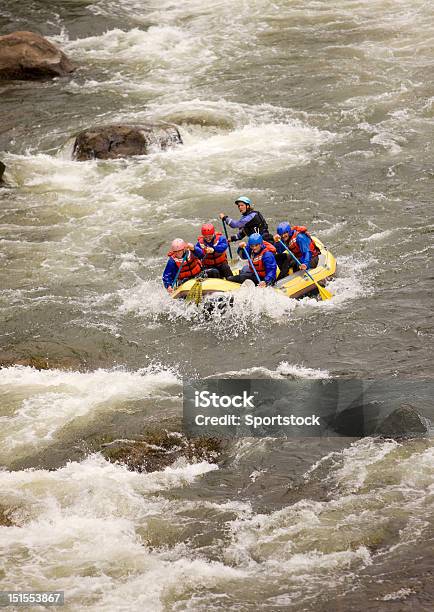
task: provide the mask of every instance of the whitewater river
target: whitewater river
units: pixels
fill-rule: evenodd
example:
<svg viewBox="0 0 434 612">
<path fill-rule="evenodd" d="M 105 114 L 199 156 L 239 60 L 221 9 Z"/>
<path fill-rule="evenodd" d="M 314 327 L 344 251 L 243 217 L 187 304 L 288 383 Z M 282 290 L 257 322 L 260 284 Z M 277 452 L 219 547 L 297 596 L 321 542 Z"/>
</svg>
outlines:
<svg viewBox="0 0 434 612">
<path fill-rule="evenodd" d="M 183 0 L 11 0 L 0 5 L 0 34 L 21 30 L 38 31 L 60 46 L 79 67 L 72 77 L 45 83 L 9 82 L 0 83 L 0 160 L 6 164 L 5 185 L 0 191 L 0 391 L 0 590 L 64 590 L 67 611 L 232 611 L 433 610 L 432 580 L 434 445 L 431 440 L 297 440 L 245 439 L 227 445 L 218 464 L 182 459 L 162 471 L 139 473 L 105 460 L 99 451 L 102 440 L 138 437 L 149 424 L 162 428 L 180 415 L 183 379 L 216 376 L 230 378 L 432 378 L 432 271 L 434 99 L 434 6 L 430 0 Z M 292 301 L 270 290 L 248 289 L 237 294 L 233 308 L 206 317 L 194 307 L 171 301 L 160 283 L 170 241 L 178 236 L 194 241 L 202 223 L 237 211 L 232 201 L 241 194 L 250 197 L 274 229 L 280 220 L 308 226 L 338 258 L 338 275 L 329 285 L 334 299 Z M 90 125 L 163 119 L 178 124 L 184 145 L 128 160 L 72 162 L 73 134 Z"/>
</svg>

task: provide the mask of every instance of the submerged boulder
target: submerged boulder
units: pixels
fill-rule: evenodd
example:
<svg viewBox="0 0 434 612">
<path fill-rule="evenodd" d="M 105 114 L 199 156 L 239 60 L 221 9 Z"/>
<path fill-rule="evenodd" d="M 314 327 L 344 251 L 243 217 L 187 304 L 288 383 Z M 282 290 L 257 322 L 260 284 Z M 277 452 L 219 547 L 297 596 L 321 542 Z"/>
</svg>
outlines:
<svg viewBox="0 0 434 612">
<path fill-rule="evenodd" d="M 63 52 L 45 38 L 35 33 L 24 31 L 18 31 L 11 34 L 0 36 L 0 79 L 7 80 L 33 80 L 48 79 L 67 75 L 75 69 L 74 65 Z"/>
<path fill-rule="evenodd" d="M 178 459 L 183 458 L 190 462 L 206 461 L 216 463 L 221 455 L 223 441 L 216 438 L 187 438 L 179 432 L 164 431 L 147 432 L 141 440 L 130 440 L 120 439 L 107 443 L 102 444 L 101 452 L 106 459 L 112 462 L 126 465 L 130 470 L 140 472 L 144 471 L 149 472 L 162 470 Z"/>
<path fill-rule="evenodd" d="M 379 402 L 373 401 L 367 403 L 349 407 L 332 418 L 324 418 L 332 431 L 340 435 L 349 437 L 380 436 L 385 437 L 400 438 L 424 436 L 430 432 L 430 420 L 421 415 L 412 405 L 403 404 L 385 416 L 385 408 Z"/>
<path fill-rule="evenodd" d="M 69 370 L 73 370 L 77 371 L 83 369 L 86 365 L 85 359 L 80 359 L 75 356 L 59 356 L 56 358 L 50 358 L 41 354 L 25 356 L 17 354 L 8 353 L 0 351 L 0 369 L 17 366 L 31 367 L 37 370 L 47 370 L 52 369 Z"/>
<path fill-rule="evenodd" d="M 376 402 L 371 402 L 364 404 L 359 404 L 351 406 L 340 412 L 331 419 L 325 419 L 328 423 L 332 431 L 346 437 L 360 437 L 372 435 L 375 431 L 376 426 L 380 412 L 380 408 Z"/>
<path fill-rule="evenodd" d="M 430 421 L 426 418 L 419 414 L 417 410 L 413 406 L 404 404 L 399 408 L 395 410 L 387 416 L 377 428 L 376 434 L 389 437 L 407 437 L 424 436 L 428 434 L 430 429 Z"/>
<path fill-rule="evenodd" d="M 73 151 L 73 158 L 79 161 L 97 159 L 113 159 L 137 155 L 144 155 L 156 148 L 162 150 L 178 144 L 183 144 L 177 126 L 163 122 L 156 122 L 137 125 L 110 125 L 92 128 L 83 131 L 76 135 Z"/>
</svg>

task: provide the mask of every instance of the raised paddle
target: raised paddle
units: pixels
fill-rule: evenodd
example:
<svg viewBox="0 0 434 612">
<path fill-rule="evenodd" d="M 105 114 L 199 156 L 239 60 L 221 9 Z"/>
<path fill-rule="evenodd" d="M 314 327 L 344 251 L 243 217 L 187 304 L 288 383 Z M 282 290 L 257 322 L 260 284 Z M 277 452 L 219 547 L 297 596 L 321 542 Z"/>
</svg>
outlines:
<svg viewBox="0 0 434 612">
<path fill-rule="evenodd" d="M 181 264 L 178 269 L 177 273 L 173 282 L 171 286 L 173 287 L 171 288 L 175 288 L 176 285 L 181 271 L 184 264 L 188 256 L 188 252 L 187 250 L 182 259 Z"/>
<path fill-rule="evenodd" d="M 243 250 L 245 254 L 254 273 L 259 284 L 261 281 L 261 280 L 256 270 L 246 248 L 244 247 L 243 246 Z"/>
<path fill-rule="evenodd" d="M 333 294 L 323 287 L 319 285 L 319 284 L 307 270 L 303 270 L 306 275 L 313 281 L 318 289 L 320 296 L 322 300 L 327 300 L 333 298 Z M 296 262 L 300 266 L 302 265 L 298 258 L 294 255 L 283 241 L 279 239 L 279 242 L 289 254 Z"/>
<path fill-rule="evenodd" d="M 233 259 L 233 257 L 231 249 L 230 242 L 227 230 L 226 223 L 224 220 L 225 219 L 222 219 L 222 223 L 226 239 L 227 239 L 228 244 L 228 248 L 231 260 Z"/>
</svg>

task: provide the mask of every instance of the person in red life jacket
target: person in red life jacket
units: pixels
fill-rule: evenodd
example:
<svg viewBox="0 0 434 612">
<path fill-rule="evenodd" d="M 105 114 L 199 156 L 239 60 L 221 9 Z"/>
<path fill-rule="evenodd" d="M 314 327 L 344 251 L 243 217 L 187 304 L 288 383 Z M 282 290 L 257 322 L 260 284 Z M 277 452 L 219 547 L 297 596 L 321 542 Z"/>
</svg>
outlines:
<svg viewBox="0 0 434 612">
<path fill-rule="evenodd" d="M 174 291 L 173 284 L 180 267 L 181 269 L 178 278 L 178 285 L 201 274 L 202 270 L 202 264 L 201 259 L 203 255 L 202 250 L 195 247 L 190 243 L 186 243 L 183 239 L 178 238 L 173 240 L 168 256 L 169 258 L 163 273 L 162 279 L 164 286 L 170 294 Z M 184 256 L 188 252 L 187 258 L 183 262 Z"/>
<path fill-rule="evenodd" d="M 208 272 L 211 270 L 217 270 L 219 278 L 226 278 L 232 275 L 232 271 L 228 264 L 227 255 L 228 243 L 225 237 L 220 233 L 216 233 L 214 226 L 210 223 L 202 224 L 201 234 L 198 238 L 196 248 L 201 250 L 203 254 L 202 263 L 203 268 Z"/>
<path fill-rule="evenodd" d="M 305 270 L 315 268 L 318 264 L 318 258 L 320 251 L 313 241 L 305 226 L 292 226 L 287 222 L 281 222 L 277 227 L 277 232 L 274 239 L 277 252 L 276 256 L 276 260 L 280 270 L 279 279 L 287 276 L 290 268 L 293 268 L 294 272 L 298 270 Z M 288 253 L 280 243 L 279 239 L 285 244 L 300 262 L 300 267 Z"/>
<path fill-rule="evenodd" d="M 266 287 L 274 284 L 276 280 L 276 276 L 277 266 L 275 257 L 276 249 L 273 245 L 265 241 L 259 233 L 253 233 L 249 238 L 247 243 L 241 242 L 238 249 L 238 253 L 242 259 L 248 259 L 243 249 L 246 248 L 260 281 L 259 282 L 254 271 L 249 264 L 243 267 L 238 275 L 231 276 L 226 280 L 242 284 L 247 278 L 251 280 L 260 287 Z"/>
<path fill-rule="evenodd" d="M 253 210 L 251 199 L 244 196 L 242 196 L 235 200 L 235 204 L 238 208 L 241 214 L 241 218 L 238 220 L 233 219 L 224 213 L 219 214 L 220 217 L 229 227 L 238 229 L 237 234 L 230 237 L 230 241 L 233 242 L 240 240 L 245 237 L 249 237 L 252 233 L 259 233 L 267 241 L 272 242 L 272 236 L 269 232 L 267 223 L 261 212 Z"/>
</svg>

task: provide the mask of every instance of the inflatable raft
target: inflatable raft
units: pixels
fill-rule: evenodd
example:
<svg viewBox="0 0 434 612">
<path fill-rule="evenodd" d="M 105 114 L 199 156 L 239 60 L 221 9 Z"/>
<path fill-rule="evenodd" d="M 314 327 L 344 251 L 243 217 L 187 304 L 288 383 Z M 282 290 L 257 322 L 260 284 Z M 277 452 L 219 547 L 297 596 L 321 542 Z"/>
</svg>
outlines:
<svg viewBox="0 0 434 612">
<path fill-rule="evenodd" d="M 274 290 L 284 294 L 289 298 L 300 298 L 307 295 L 318 293 L 318 290 L 315 284 L 303 270 L 290 274 L 277 282 L 274 286 Z M 312 237 L 315 243 L 320 250 L 319 258 L 317 267 L 309 270 L 310 275 L 314 278 L 316 282 L 322 286 L 329 280 L 335 276 L 336 270 L 336 259 L 317 237 Z M 201 280 L 201 288 L 203 298 L 210 296 L 217 296 L 224 294 L 233 293 L 240 290 L 242 285 L 222 279 L 214 279 L 210 278 Z M 187 297 L 189 292 L 198 279 L 192 279 L 182 284 L 173 292 L 172 296 L 174 299 Z M 246 263 L 243 259 L 238 262 L 232 262 L 231 267 L 236 275 Z"/>
</svg>

